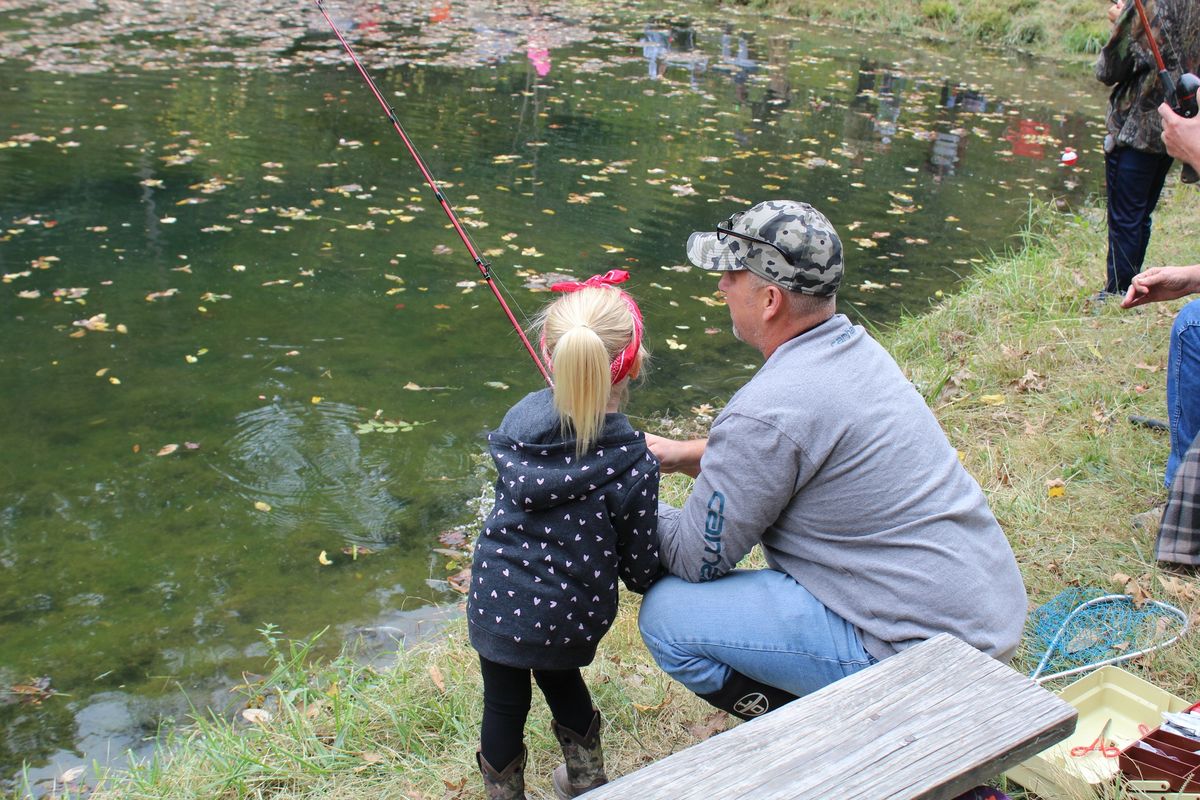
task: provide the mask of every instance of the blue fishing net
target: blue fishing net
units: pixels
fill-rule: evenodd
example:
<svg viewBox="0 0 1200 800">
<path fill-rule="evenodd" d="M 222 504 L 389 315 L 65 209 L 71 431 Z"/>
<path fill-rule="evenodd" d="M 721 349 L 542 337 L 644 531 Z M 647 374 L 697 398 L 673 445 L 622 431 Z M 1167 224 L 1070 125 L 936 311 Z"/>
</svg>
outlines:
<svg viewBox="0 0 1200 800">
<path fill-rule="evenodd" d="M 1092 605 L 1071 616 L 1082 604 L 1109 594 L 1101 589 L 1076 587 L 1065 590 L 1032 612 L 1027 623 L 1029 640 L 1039 659 L 1054 643 L 1054 649 L 1041 672 L 1050 673 L 1095 663 L 1147 648 L 1169 635 L 1162 609 L 1155 603 L 1136 604 L 1132 598 L 1124 595 Z"/>
</svg>

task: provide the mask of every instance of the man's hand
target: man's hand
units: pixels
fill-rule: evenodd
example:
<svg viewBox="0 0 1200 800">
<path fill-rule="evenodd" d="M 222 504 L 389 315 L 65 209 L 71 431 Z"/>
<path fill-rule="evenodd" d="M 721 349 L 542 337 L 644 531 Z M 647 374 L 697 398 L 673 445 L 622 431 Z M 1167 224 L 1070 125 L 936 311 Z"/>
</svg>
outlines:
<svg viewBox="0 0 1200 800">
<path fill-rule="evenodd" d="M 1200 291 L 1200 264 L 1182 267 L 1155 267 L 1135 275 L 1125 296 L 1121 301 L 1122 308 L 1130 308 L 1154 302 L 1176 299 Z"/>
<path fill-rule="evenodd" d="M 1165 102 L 1158 107 L 1163 127 L 1162 140 L 1169 154 L 1195 167 L 1200 167 L 1200 117 L 1186 118 L 1178 114 Z"/>
<path fill-rule="evenodd" d="M 647 447 L 660 463 L 660 471 L 664 473 L 682 472 L 694 478 L 700 474 L 700 461 L 707 443 L 707 439 L 679 441 L 647 433 L 645 435 Z"/>
</svg>

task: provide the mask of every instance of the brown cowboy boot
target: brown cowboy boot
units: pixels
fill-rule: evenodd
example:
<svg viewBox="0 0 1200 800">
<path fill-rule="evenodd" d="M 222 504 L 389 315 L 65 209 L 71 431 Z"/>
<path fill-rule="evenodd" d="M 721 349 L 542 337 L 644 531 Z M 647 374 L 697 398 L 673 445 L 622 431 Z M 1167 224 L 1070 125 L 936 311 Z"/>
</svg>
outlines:
<svg viewBox="0 0 1200 800">
<path fill-rule="evenodd" d="M 524 791 L 524 768 L 527 755 L 527 751 L 523 747 L 520 755 L 515 758 L 502 770 L 498 771 L 489 764 L 480 751 L 477 751 L 477 761 L 483 780 L 487 800 L 527 800 Z"/>
<path fill-rule="evenodd" d="M 563 750 L 565 763 L 558 766 L 553 773 L 553 783 L 558 800 L 568 800 L 608 782 L 605 771 L 599 732 L 600 724 L 600 713 L 594 708 L 592 721 L 586 734 L 582 736 L 552 720 L 552 729 Z"/>
</svg>

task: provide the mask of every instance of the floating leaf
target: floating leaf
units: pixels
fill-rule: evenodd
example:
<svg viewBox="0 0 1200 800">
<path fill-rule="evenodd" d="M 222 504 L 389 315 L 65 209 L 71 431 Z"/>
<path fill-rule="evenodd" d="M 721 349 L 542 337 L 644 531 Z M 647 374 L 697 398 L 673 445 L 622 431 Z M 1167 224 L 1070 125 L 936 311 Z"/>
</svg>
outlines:
<svg viewBox="0 0 1200 800">
<path fill-rule="evenodd" d="M 254 508 L 262 512 L 269 512 L 272 510 L 272 506 L 268 503 L 262 500 L 254 502 Z"/>
<path fill-rule="evenodd" d="M 318 556 L 318 561 L 321 565 L 326 566 L 334 564 L 327 556 L 327 551 L 321 550 Z"/>
<path fill-rule="evenodd" d="M 178 450 L 179 444 L 172 443 L 163 446 L 157 451 L 156 455 L 161 457 L 162 456 L 170 455 Z"/>
<path fill-rule="evenodd" d="M 86 772 L 86 766 L 77 766 L 63 772 L 59 777 L 59 781 L 64 784 L 68 784 L 73 783 L 80 779 Z"/>
</svg>

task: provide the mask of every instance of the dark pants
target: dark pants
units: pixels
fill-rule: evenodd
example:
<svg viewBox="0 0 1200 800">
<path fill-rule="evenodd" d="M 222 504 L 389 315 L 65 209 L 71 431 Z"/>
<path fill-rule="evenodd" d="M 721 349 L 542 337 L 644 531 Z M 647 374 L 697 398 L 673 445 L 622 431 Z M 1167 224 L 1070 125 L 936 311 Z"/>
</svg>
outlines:
<svg viewBox="0 0 1200 800">
<path fill-rule="evenodd" d="M 1128 289 L 1133 277 L 1140 272 L 1151 233 L 1151 217 L 1172 162 L 1171 156 L 1143 152 L 1129 147 L 1118 147 L 1106 156 L 1108 243 L 1106 292 L 1124 294 Z"/>
<path fill-rule="evenodd" d="M 480 656 L 484 691 L 484 711 L 481 729 L 481 751 L 484 758 L 497 770 L 502 770 L 522 753 L 525 722 L 532 703 L 531 670 L 511 667 L 493 662 Z M 590 695 L 579 669 L 562 670 L 532 670 L 532 674 L 545 698 L 554 718 L 559 725 L 582 735 L 586 734 L 593 720 L 593 708 Z"/>
</svg>

